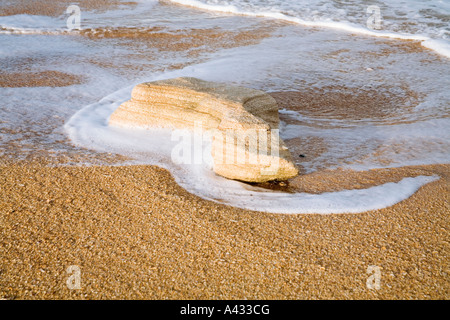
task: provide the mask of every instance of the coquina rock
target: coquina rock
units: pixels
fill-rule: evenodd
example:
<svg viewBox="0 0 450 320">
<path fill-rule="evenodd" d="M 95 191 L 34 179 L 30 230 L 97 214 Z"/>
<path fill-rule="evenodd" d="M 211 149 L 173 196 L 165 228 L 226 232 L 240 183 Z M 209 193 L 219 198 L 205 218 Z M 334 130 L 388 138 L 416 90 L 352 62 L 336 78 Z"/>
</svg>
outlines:
<svg viewBox="0 0 450 320">
<path fill-rule="evenodd" d="M 278 135 L 279 116 L 276 101 L 271 96 L 264 92 L 248 88 L 204 81 L 194 78 L 179 78 L 139 84 L 132 91 L 132 98 L 123 104 L 110 116 L 109 124 L 114 126 L 147 128 L 162 127 L 177 129 L 193 129 L 200 124 L 202 129 L 212 131 L 212 144 L 211 153 L 214 164 L 213 168 L 216 173 L 227 178 L 249 182 L 264 182 L 274 180 L 286 180 L 298 175 L 298 169 L 293 162 L 290 152 Z"/>
</svg>

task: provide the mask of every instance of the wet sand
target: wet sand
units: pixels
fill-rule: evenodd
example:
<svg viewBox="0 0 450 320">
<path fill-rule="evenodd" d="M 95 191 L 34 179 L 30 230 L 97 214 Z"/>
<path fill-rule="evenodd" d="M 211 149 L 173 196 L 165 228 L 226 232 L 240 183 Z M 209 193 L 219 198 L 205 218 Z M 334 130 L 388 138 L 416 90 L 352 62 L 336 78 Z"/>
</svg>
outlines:
<svg viewBox="0 0 450 320">
<path fill-rule="evenodd" d="M 276 99 L 280 109 L 284 109 L 300 111 L 302 115 L 311 116 L 316 119 L 359 120 L 382 120 L 384 123 L 392 118 L 398 121 L 398 116 L 402 114 L 408 114 L 411 109 L 418 104 L 420 100 L 417 94 L 404 85 L 400 85 L 397 87 L 381 86 L 374 88 L 350 88 L 343 86 L 323 87 L 319 89 L 307 88 L 298 91 L 276 92 L 269 93 Z M 289 123 L 289 118 L 282 118 L 283 121 Z"/>
<path fill-rule="evenodd" d="M 68 86 L 76 84 L 80 84 L 82 81 L 81 77 L 57 71 L 46 71 L 42 72 L 30 72 L 6 73 L 2 72 L 0 75 L 0 87 L 10 87 L 14 88 L 19 87 L 61 87 Z"/>
<path fill-rule="evenodd" d="M 16 0 L 14 1 L 0 0 L 0 16 L 4 16 L 20 14 L 27 14 L 51 16 L 59 16 L 64 15 L 66 10 L 72 3 L 62 0 Z M 96 10 L 100 12 L 116 8 L 121 5 L 133 6 L 138 3 L 131 1 L 125 2 L 110 0 L 79 0 L 74 3 L 80 7 L 80 8 L 90 10 Z"/>
</svg>

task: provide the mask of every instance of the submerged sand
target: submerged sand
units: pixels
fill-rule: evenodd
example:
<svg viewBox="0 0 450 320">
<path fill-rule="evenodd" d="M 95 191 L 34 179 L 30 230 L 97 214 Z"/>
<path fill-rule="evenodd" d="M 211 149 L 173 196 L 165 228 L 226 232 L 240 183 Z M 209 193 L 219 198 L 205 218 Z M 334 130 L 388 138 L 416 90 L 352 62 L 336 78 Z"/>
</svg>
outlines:
<svg viewBox="0 0 450 320">
<path fill-rule="evenodd" d="M 41 72 L 26 72 L 28 73 L 20 72 L 9 73 L 3 72 L 0 76 L 0 87 L 10 87 L 14 88 L 21 87 L 61 87 L 68 86 L 76 84 L 80 84 L 82 81 L 81 77 L 57 71 L 45 71 Z"/>
<path fill-rule="evenodd" d="M 66 9 L 73 3 L 63 0 L 18 0 L 12 1 L 4 0 L 0 0 L 0 16 L 4 16 L 22 14 L 29 14 L 51 16 L 60 16 L 66 13 Z M 118 0 L 78 0 L 73 4 L 75 4 L 84 9 L 95 10 L 100 12 L 126 5 L 131 6 L 138 4 L 134 1 L 125 2 Z"/>
</svg>

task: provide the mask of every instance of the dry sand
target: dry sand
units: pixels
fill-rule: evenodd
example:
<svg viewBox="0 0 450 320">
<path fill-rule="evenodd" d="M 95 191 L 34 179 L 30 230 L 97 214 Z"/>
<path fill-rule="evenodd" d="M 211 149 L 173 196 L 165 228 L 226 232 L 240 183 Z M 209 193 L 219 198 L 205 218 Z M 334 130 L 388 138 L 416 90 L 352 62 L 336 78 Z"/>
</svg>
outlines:
<svg viewBox="0 0 450 320">
<path fill-rule="evenodd" d="M 284 215 L 247 211 L 207 201 L 190 194 L 176 184 L 168 171 L 152 166 L 96 167 L 51 167 L 28 163 L 16 163 L 0 167 L 0 297 L 6 299 L 120 299 L 125 298 L 142 299 L 449 299 L 449 237 L 448 224 L 449 165 L 423 166 L 421 170 L 440 175 L 441 179 L 423 187 L 409 199 L 389 208 L 360 214 L 320 215 Z M 373 264 L 381 269 L 381 286 L 379 290 L 366 288 L 367 268 Z M 65 271 L 72 265 L 79 266 L 81 273 L 81 289 L 68 289 L 66 282 L 70 274 Z"/>
</svg>

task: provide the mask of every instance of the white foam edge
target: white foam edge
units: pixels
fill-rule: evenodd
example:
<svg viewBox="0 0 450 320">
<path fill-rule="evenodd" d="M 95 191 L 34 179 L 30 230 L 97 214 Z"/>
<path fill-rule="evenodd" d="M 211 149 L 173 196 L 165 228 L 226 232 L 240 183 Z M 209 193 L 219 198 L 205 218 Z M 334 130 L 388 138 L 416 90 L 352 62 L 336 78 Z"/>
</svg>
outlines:
<svg viewBox="0 0 450 320">
<path fill-rule="evenodd" d="M 296 214 L 329 214 L 360 213 L 373 210 L 378 210 L 392 206 L 412 196 L 418 189 L 424 185 L 439 179 L 439 176 L 419 176 L 415 177 L 407 177 L 396 183 L 392 182 L 364 189 L 346 190 L 335 192 L 329 192 L 318 194 L 298 193 L 294 194 L 278 193 L 267 193 L 262 196 L 246 193 L 238 198 L 232 198 L 233 206 L 239 207 L 251 210 L 273 213 Z"/>
<path fill-rule="evenodd" d="M 422 35 L 414 35 L 402 33 L 389 32 L 367 29 L 349 22 L 324 21 L 310 21 L 298 18 L 299 17 L 291 17 L 279 12 L 269 12 L 265 11 L 255 12 L 239 10 L 236 6 L 230 5 L 214 5 L 208 4 L 195 0 L 168 0 L 177 4 L 196 8 L 209 11 L 255 17 L 261 17 L 277 19 L 310 27 L 319 27 L 336 29 L 352 33 L 378 37 L 392 38 L 395 39 L 419 41 L 422 46 L 448 58 L 450 58 L 450 44 L 445 43 L 445 42 Z"/>
</svg>

